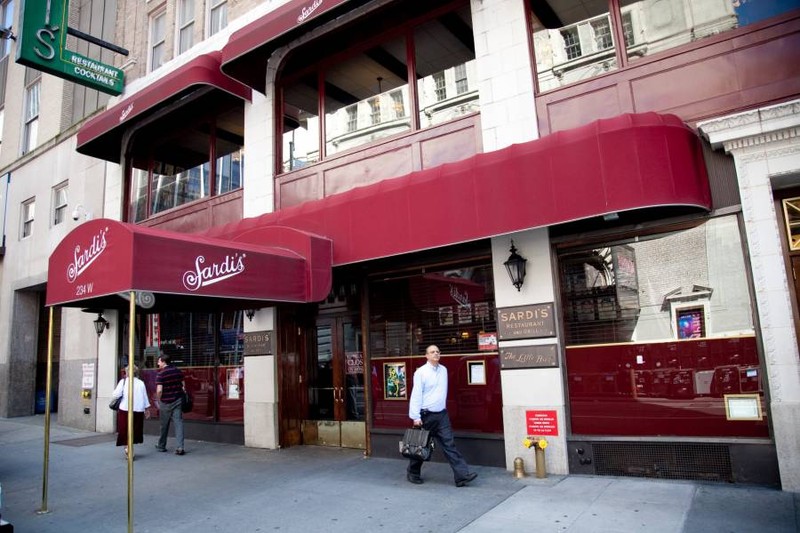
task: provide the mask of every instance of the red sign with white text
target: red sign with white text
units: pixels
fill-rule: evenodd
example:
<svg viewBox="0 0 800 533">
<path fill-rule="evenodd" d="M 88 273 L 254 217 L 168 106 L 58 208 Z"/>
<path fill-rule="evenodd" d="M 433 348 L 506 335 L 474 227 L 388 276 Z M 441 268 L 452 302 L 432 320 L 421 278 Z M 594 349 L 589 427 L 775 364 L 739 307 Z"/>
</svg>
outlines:
<svg viewBox="0 0 800 533">
<path fill-rule="evenodd" d="M 554 410 L 531 410 L 526 412 L 526 420 L 527 434 L 533 436 L 558 436 L 557 412 Z"/>
</svg>

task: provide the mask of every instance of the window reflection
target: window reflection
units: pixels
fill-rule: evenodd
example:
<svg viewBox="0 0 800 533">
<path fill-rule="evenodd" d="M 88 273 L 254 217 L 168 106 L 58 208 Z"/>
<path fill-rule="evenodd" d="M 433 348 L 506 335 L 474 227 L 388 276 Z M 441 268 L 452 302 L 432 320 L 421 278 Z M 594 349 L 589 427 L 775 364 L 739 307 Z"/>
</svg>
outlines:
<svg viewBox="0 0 800 533">
<path fill-rule="evenodd" d="M 418 128 L 426 128 L 479 110 L 474 42 L 469 3 L 463 2 L 431 17 L 429 4 L 412 3 L 364 20 L 359 27 L 345 30 L 359 38 L 341 36 L 335 40 L 336 48 L 323 38 L 293 51 L 282 68 L 283 78 L 277 83 L 283 99 L 283 119 L 280 124 L 282 139 L 282 171 L 293 170 L 356 147 Z M 409 63 L 416 67 L 416 99 L 409 85 Z M 423 18 L 422 22 L 411 23 L 415 15 Z"/>
<path fill-rule="evenodd" d="M 742 2 L 734 0 L 619 0 L 620 33 L 624 36 L 625 47 L 623 51 L 617 51 L 615 24 L 610 9 L 618 3 L 609 1 L 583 2 L 578 5 L 570 0 L 553 0 L 549 2 L 533 3 L 533 36 L 539 87 L 542 92 L 592 77 L 617 68 L 623 56 L 631 63 L 644 57 L 779 15 L 797 7 L 797 2 Z"/>
<path fill-rule="evenodd" d="M 331 155 L 370 142 L 406 131 L 412 127 L 407 114 L 397 116 L 397 99 L 403 102 L 401 111 L 409 107 L 404 103 L 408 100 L 406 38 L 398 37 L 381 43 L 359 54 L 332 65 L 324 74 L 325 97 L 326 153 Z"/>
</svg>

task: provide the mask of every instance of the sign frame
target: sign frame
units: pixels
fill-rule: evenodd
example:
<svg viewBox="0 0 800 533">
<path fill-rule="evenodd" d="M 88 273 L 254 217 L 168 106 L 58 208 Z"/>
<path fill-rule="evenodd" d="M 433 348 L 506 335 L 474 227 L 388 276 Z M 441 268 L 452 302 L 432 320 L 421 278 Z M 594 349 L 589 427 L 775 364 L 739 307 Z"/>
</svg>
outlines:
<svg viewBox="0 0 800 533">
<path fill-rule="evenodd" d="M 18 34 L 16 54 L 16 62 L 69 81 L 115 96 L 121 95 L 124 88 L 124 74 L 123 70 L 69 50 L 66 45 L 68 32 L 69 6 L 68 0 L 48 0 L 44 1 L 22 0 L 20 7 L 20 30 Z"/>
</svg>

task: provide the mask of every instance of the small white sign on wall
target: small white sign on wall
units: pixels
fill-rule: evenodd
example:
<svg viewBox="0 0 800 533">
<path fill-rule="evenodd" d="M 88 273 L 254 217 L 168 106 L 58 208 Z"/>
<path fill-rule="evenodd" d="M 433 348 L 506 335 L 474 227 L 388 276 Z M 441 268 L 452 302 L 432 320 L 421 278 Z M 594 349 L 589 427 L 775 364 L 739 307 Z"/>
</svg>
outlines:
<svg viewBox="0 0 800 533">
<path fill-rule="evenodd" d="M 94 389 L 95 371 L 95 363 L 82 363 L 82 389 Z"/>
</svg>

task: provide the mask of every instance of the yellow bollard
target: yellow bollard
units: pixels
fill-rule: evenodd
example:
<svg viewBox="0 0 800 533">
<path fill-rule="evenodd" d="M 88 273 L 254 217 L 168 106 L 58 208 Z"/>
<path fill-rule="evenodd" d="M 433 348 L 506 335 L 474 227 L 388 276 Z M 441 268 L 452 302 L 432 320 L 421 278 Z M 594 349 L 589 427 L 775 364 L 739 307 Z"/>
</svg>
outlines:
<svg viewBox="0 0 800 533">
<path fill-rule="evenodd" d="M 537 446 L 535 448 L 535 458 L 536 474 L 536 478 L 546 478 L 545 453 L 544 448 Z"/>
<path fill-rule="evenodd" d="M 520 457 L 514 458 L 514 477 L 518 479 L 525 477 L 524 464 L 524 460 Z"/>
</svg>

